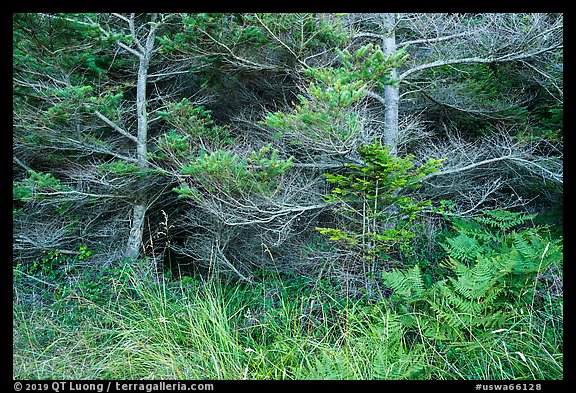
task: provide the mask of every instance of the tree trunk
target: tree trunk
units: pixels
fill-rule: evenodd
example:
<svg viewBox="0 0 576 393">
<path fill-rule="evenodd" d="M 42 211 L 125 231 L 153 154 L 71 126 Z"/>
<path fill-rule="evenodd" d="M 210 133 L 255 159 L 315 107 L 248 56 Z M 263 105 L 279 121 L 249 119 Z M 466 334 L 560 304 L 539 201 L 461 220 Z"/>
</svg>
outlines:
<svg viewBox="0 0 576 393">
<path fill-rule="evenodd" d="M 398 138 L 398 116 L 399 94 L 399 87 L 397 83 L 393 85 L 386 85 L 384 89 L 385 113 L 384 122 L 385 126 L 384 135 L 384 143 L 389 146 L 391 155 L 396 157 Z M 395 54 L 397 47 L 395 35 L 395 27 L 397 19 L 397 14 L 393 13 L 384 14 L 385 26 L 385 36 L 383 39 L 383 51 L 387 56 L 391 56 Z M 396 80 L 398 75 L 397 69 L 393 67 L 391 74 L 391 79 Z"/>
<path fill-rule="evenodd" d="M 149 167 L 146 156 L 147 150 L 147 126 L 146 99 L 146 87 L 149 59 L 149 55 L 145 54 L 140 59 L 138 74 L 136 108 L 137 110 L 138 127 L 137 144 L 137 154 L 138 166 L 140 170 L 145 170 Z M 142 242 L 144 221 L 147 208 L 145 195 L 141 191 L 139 186 L 135 193 L 136 199 L 134 203 L 130 232 L 126 252 L 126 257 L 131 258 L 137 258 L 140 254 L 140 247 Z M 141 186 L 141 180 L 136 183 Z"/>
<path fill-rule="evenodd" d="M 148 123 L 146 107 L 146 94 L 148 70 L 154 44 L 155 34 L 155 13 L 152 17 L 152 22 L 145 46 L 140 48 L 142 52 L 139 58 L 139 65 L 137 81 L 137 89 L 136 106 L 138 126 L 137 143 L 137 154 L 138 166 L 141 171 L 146 171 L 148 167 L 147 154 L 147 143 Z M 142 191 L 142 187 L 138 187 L 135 191 L 136 201 L 135 199 L 132 215 L 131 227 L 126 250 L 126 257 L 131 258 L 138 258 L 142 244 L 144 221 L 147 209 L 147 202 L 145 194 Z M 137 185 L 142 185 L 140 180 Z"/>
<path fill-rule="evenodd" d="M 131 226 L 128 242 L 126 250 L 126 257 L 131 258 L 136 258 L 140 255 L 141 245 L 142 244 L 144 220 L 147 208 L 146 203 L 136 203 L 133 208 Z"/>
</svg>

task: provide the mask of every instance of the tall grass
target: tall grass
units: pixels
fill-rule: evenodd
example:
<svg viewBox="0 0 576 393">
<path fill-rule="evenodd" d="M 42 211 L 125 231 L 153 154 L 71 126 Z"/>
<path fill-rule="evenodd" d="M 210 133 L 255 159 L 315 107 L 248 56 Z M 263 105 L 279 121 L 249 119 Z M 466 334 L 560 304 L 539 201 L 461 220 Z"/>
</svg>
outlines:
<svg viewBox="0 0 576 393">
<path fill-rule="evenodd" d="M 404 327 L 402 316 L 395 313 L 383 302 L 372 304 L 337 296 L 330 286 L 308 285 L 276 276 L 254 285 L 233 285 L 217 280 L 186 279 L 179 281 L 167 281 L 160 276 L 144 278 L 136 269 L 126 265 L 113 272 L 99 277 L 88 287 L 85 280 L 72 281 L 57 290 L 51 287 L 35 290 L 23 279 L 14 280 L 14 319 L 13 378 L 21 379 L 304 379 L 562 379 L 562 317 L 556 299 L 530 306 L 504 330 L 464 336 L 461 341 L 447 342 L 428 338 Z M 49 301 L 39 299 L 37 295 L 43 291 L 52 293 Z"/>
</svg>

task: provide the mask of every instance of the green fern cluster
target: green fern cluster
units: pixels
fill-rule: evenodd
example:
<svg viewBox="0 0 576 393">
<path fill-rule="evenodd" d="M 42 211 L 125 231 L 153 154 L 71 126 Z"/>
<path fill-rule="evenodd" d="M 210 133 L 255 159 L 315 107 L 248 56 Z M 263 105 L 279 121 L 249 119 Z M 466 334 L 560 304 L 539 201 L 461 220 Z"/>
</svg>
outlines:
<svg viewBox="0 0 576 393">
<path fill-rule="evenodd" d="M 464 334 L 470 336 L 488 329 L 502 328 L 533 296 L 534 280 L 537 274 L 545 270 L 550 264 L 562 262 L 562 254 L 559 242 L 546 238 L 543 226 L 512 230 L 535 217 L 534 215 L 505 211 L 493 211 L 468 221 L 458 220 L 453 224 L 458 233 L 441 243 L 447 254 L 444 265 L 452 271 L 453 275 L 437 282 L 426 288 L 418 265 L 406 271 L 396 270 L 382 273 L 385 283 L 393 292 L 391 299 L 408 317 L 404 320 L 414 329 L 416 318 L 409 316 L 424 313 L 427 323 L 418 327 L 424 335 L 438 339 L 454 339 Z"/>
</svg>

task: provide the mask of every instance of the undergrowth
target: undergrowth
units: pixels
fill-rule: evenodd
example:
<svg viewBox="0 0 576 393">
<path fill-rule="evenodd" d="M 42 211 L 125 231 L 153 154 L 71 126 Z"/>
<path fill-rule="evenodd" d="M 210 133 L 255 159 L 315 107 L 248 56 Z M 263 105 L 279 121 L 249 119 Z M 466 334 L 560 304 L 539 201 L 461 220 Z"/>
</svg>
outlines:
<svg viewBox="0 0 576 393">
<path fill-rule="evenodd" d="M 424 280 L 419 266 L 383 273 L 392 295 L 377 301 L 344 296 L 337 283 L 327 279 L 313 281 L 270 272 L 255 284 L 231 282 L 217 278 L 182 277 L 178 280 L 170 280 L 159 272 L 149 273 L 138 264 L 120 263 L 117 267 L 90 271 L 71 268 L 50 278 L 20 267 L 14 270 L 13 334 L 13 378 L 18 379 L 482 379 L 507 380 L 563 378 L 562 255 L 559 243 L 548 239 L 544 230 L 524 225 L 531 217 L 508 216 L 506 222 L 520 220 L 509 227 L 499 224 L 499 217 L 487 215 L 477 220 L 455 222 L 452 233 L 443 244 L 447 254 L 443 263 L 450 276 L 432 282 Z"/>
</svg>

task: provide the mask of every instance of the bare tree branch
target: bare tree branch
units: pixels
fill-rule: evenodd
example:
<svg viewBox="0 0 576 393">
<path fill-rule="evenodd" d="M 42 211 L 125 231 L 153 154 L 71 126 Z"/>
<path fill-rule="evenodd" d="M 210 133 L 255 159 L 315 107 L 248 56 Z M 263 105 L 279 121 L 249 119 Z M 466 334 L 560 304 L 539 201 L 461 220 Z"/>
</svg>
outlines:
<svg viewBox="0 0 576 393">
<path fill-rule="evenodd" d="M 488 57 L 473 57 L 443 60 L 439 60 L 414 67 L 405 71 L 398 76 L 398 80 L 401 81 L 405 79 L 412 74 L 431 68 L 449 65 L 458 64 L 483 63 L 491 63 L 506 62 L 527 59 L 546 52 L 562 48 L 563 46 L 559 44 L 554 44 L 554 45 L 536 50 L 531 52 L 513 53 L 500 56 Z"/>
<path fill-rule="evenodd" d="M 134 142 L 137 143 L 137 138 L 130 134 L 122 128 L 102 114 L 99 110 L 93 110 L 94 114 L 108 125 L 125 137 Z"/>
</svg>

